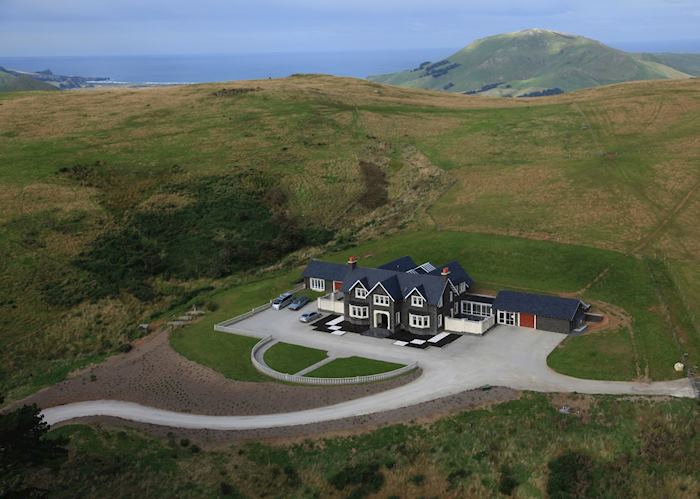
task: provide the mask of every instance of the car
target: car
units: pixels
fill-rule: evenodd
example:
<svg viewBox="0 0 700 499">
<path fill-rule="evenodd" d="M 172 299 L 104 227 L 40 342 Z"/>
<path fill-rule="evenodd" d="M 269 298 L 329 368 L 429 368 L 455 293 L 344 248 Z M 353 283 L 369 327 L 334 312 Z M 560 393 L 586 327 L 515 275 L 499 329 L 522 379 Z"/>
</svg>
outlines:
<svg viewBox="0 0 700 499">
<path fill-rule="evenodd" d="M 289 306 L 289 310 L 291 310 L 295 311 L 300 309 L 310 302 L 309 298 L 305 296 L 294 296 L 293 300 Z"/>
<path fill-rule="evenodd" d="M 310 323 L 315 321 L 321 318 L 322 314 L 316 311 L 312 311 L 314 312 L 308 312 L 301 314 L 299 318 L 300 322 L 306 323 Z"/>
<path fill-rule="evenodd" d="M 276 310 L 280 310 L 288 306 L 292 302 L 293 298 L 292 293 L 286 292 L 276 297 L 272 302 L 272 308 Z"/>
</svg>

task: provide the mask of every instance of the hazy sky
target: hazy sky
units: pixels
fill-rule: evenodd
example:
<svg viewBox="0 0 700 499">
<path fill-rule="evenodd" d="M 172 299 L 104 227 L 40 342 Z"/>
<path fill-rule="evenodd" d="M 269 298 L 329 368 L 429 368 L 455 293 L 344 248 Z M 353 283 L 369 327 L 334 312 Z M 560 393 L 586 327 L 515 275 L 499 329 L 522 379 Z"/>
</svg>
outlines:
<svg viewBox="0 0 700 499">
<path fill-rule="evenodd" d="M 700 40 L 700 0 L 353 0 L 6 0 L 0 0 L 0 56 L 47 55 L 157 54 L 356 50 L 445 47 L 460 47 L 479 37 L 531 27 L 549 28 L 583 35 L 623 47 L 640 42 Z"/>
</svg>

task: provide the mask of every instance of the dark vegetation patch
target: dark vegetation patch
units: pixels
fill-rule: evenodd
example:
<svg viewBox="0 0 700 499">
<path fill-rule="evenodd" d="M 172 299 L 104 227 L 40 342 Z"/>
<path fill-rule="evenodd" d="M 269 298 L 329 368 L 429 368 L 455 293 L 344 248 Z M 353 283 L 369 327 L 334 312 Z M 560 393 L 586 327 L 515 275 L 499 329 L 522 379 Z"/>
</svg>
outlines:
<svg viewBox="0 0 700 499">
<path fill-rule="evenodd" d="M 478 89 L 467 91 L 463 93 L 467 95 L 472 95 L 488 91 L 501 86 L 504 84 L 501 82 L 494 82 L 496 83 L 491 83 L 484 85 Z M 510 85 L 505 85 L 504 88 L 509 88 L 512 86 Z"/>
<path fill-rule="evenodd" d="M 122 223 L 104 232 L 73 261 L 74 273 L 57 282 L 49 282 L 44 289 L 49 303 L 71 305 L 87 299 L 96 300 L 126 291 L 143 301 L 152 300 L 156 295 L 151 283 L 153 277 L 188 279 L 205 277 L 216 278 L 269 265 L 293 251 L 305 246 L 326 243 L 332 236 L 332 232 L 323 228 L 298 224 L 288 216 L 286 195 L 267 177 L 257 172 L 246 171 L 226 176 L 204 177 L 163 186 L 157 192 L 183 196 L 194 201 L 180 207 L 168 206 L 167 210 L 135 208 L 122 213 Z M 69 174 L 83 182 L 94 182 L 96 168 L 72 168 Z"/>
<path fill-rule="evenodd" d="M 359 165 L 363 179 L 365 190 L 362 195 L 360 201 L 363 206 L 370 209 L 374 209 L 385 205 L 388 201 L 388 183 L 385 172 L 378 165 L 365 161 L 361 161 Z"/>
<path fill-rule="evenodd" d="M 518 98 L 535 97 L 539 97 L 557 95 L 565 93 L 562 89 L 556 87 L 554 88 L 550 88 L 539 91 L 535 91 L 528 93 L 519 95 Z"/>
<path fill-rule="evenodd" d="M 260 87 L 253 88 L 247 87 L 240 88 L 224 88 L 220 90 L 213 92 L 212 95 L 218 97 L 231 97 L 241 95 L 248 93 L 261 91 L 263 89 Z"/>
<path fill-rule="evenodd" d="M 330 478 L 329 482 L 339 491 L 345 491 L 349 488 L 350 492 L 347 496 L 348 498 L 359 499 L 380 491 L 384 484 L 385 478 L 378 463 L 363 463 L 344 467 Z"/>
</svg>

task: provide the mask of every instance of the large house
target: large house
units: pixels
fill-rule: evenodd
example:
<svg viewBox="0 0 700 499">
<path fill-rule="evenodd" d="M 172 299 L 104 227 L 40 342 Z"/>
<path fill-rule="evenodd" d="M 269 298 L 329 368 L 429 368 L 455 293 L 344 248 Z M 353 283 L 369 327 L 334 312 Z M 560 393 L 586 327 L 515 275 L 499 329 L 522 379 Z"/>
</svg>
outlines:
<svg viewBox="0 0 700 499">
<path fill-rule="evenodd" d="M 472 293 L 474 282 L 458 262 L 454 261 L 438 266 L 428 263 L 419 265 L 411 258 L 406 256 L 374 268 L 358 266 L 357 258 L 351 256 L 347 264 L 341 264 L 312 260 L 303 272 L 306 289 L 328 294 L 318 300 L 319 309 L 344 315 L 347 321 L 359 327 L 365 327 L 371 335 L 388 335 L 402 330 L 418 335 L 432 336 L 444 331 L 482 334 L 495 323 L 567 333 L 581 326 L 586 306 L 579 300 L 502 290 L 496 297 Z"/>
</svg>

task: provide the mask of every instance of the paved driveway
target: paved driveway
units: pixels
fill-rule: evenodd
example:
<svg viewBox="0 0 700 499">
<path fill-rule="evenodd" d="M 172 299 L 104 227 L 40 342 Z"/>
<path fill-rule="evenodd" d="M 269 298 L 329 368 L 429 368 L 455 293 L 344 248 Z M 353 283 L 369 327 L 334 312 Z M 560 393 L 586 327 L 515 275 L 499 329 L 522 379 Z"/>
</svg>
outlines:
<svg viewBox="0 0 700 499">
<path fill-rule="evenodd" d="M 236 430 L 301 425 L 396 409 L 451 395 L 487 384 L 544 392 L 576 392 L 594 394 L 672 395 L 679 397 L 694 397 L 694 391 L 687 379 L 650 383 L 583 380 L 558 374 L 547 367 L 546 360 L 549 353 L 564 339 L 564 335 L 498 325 L 483 337 L 465 336 L 442 348 L 417 349 L 392 345 L 392 340 L 371 338 L 349 333 L 341 337 L 313 331 L 310 326 L 297 322 L 298 312 L 268 310 L 234 325 L 239 332 L 260 338 L 271 335 L 282 341 L 326 350 L 339 357 L 354 355 L 402 363 L 418 361 L 423 371 L 422 375 L 411 383 L 385 392 L 331 406 L 289 413 L 252 416 L 206 416 L 173 412 L 117 401 L 100 401 L 86 402 L 46 409 L 44 415 L 50 424 L 84 416 L 107 415 L 148 423 L 187 428 L 202 428 Z"/>
</svg>

